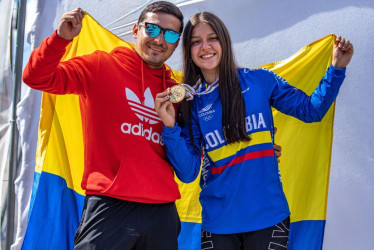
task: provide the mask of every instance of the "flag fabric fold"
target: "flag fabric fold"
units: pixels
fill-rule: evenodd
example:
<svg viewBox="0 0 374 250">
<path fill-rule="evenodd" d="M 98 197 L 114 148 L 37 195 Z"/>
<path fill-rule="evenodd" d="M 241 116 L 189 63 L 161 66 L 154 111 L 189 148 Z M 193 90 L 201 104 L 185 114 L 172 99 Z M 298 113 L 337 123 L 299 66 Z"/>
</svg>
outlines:
<svg viewBox="0 0 374 250">
<path fill-rule="evenodd" d="M 83 173 L 84 159 L 81 117 L 78 96 L 70 95 L 58 96 L 43 92 L 36 158 L 36 168 L 28 222 L 23 249 L 73 249 L 73 238 L 79 223 L 83 205 L 84 193 L 80 185 Z M 279 129 L 274 140 L 283 147 L 280 169 L 284 188 L 291 210 L 290 249 L 321 249 L 326 215 L 328 183 L 331 152 L 334 109 L 332 106 L 321 123 L 305 124 L 293 118 L 274 111 L 275 126 Z M 334 35 L 329 35 L 303 48 L 294 55 L 283 61 L 262 66 L 284 77 L 288 82 L 310 94 L 318 84 L 331 62 L 331 52 Z M 182 229 L 179 239 L 179 249 L 200 249 L 200 237 L 201 207 L 198 200 L 200 190 L 199 178 L 192 183 L 184 184 L 177 180 L 182 196 L 176 203 L 182 223 Z M 134 49 L 134 45 L 122 40 L 101 26 L 90 16 L 86 13 L 81 32 L 68 47 L 62 60 L 91 53 L 96 50 L 111 51 L 114 47 L 123 46 Z M 182 72 L 172 71 L 176 82 L 182 81 Z"/>
</svg>

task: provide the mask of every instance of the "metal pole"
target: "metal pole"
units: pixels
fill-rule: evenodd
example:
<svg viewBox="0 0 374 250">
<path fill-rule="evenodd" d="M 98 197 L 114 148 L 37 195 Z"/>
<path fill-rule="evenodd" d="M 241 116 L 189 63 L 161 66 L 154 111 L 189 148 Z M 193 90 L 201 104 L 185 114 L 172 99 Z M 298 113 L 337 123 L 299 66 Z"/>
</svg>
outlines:
<svg viewBox="0 0 374 250">
<path fill-rule="evenodd" d="M 12 107 L 11 114 L 11 129 L 10 152 L 9 166 L 8 187 L 7 217 L 6 249 L 10 249 L 11 246 L 14 240 L 14 227 L 15 205 L 14 182 L 18 162 L 17 157 L 18 153 L 18 131 L 16 127 L 16 111 L 17 105 L 20 99 L 21 81 L 23 65 L 23 59 L 24 37 L 25 30 L 26 8 L 26 0 L 19 0 L 18 3 L 17 31 L 16 52 L 15 61 L 14 76 L 15 82 L 14 86 Z"/>
</svg>

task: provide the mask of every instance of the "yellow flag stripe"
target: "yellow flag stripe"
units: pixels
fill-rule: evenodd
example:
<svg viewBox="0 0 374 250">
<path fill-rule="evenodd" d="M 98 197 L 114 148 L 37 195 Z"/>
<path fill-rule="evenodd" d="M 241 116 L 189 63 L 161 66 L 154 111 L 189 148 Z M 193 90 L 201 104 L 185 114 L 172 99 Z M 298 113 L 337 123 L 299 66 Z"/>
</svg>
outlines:
<svg viewBox="0 0 374 250">
<path fill-rule="evenodd" d="M 218 161 L 232 156 L 236 155 L 239 151 L 251 146 L 261 144 L 268 143 L 272 143 L 272 141 L 270 131 L 261 131 L 263 132 L 259 132 L 253 133 L 249 135 L 251 139 L 250 141 L 246 142 L 238 142 L 231 144 L 225 145 L 219 148 L 212 151 L 208 152 L 209 157 L 214 161 Z"/>
</svg>

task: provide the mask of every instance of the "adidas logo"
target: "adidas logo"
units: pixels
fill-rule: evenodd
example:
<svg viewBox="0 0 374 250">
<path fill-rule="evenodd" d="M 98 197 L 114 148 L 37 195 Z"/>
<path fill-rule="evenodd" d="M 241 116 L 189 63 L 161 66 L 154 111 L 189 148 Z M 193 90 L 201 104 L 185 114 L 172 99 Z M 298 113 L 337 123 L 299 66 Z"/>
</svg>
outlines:
<svg viewBox="0 0 374 250">
<path fill-rule="evenodd" d="M 150 124 L 156 124 L 161 121 L 157 113 L 154 109 L 154 99 L 152 95 L 149 87 L 145 90 L 144 95 L 145 98 L 144 105 L 142 105 L 140 100 L 136 94 L 131 90 L 127 88 L 126 89 L 126 95 L 128 102 L 131 107 L 131 110 L 133 110 L 138 118 L 142 121 L 146 122 Z"/>
<path fill-rule="evenodd" d="M 147 140 L 164 146 L 161 135 L 153 130 L 153 128 L 148 125 L 156 124 L 161 121 L 157 113 L 154 109 L 154 99 L 151 93 L 150 88 L 147 88 L 144 93 L 145 101 L 143 105 L 135 93 L 131 89 L 125 88 L 126 96 L 131 109 L 135 114 L 141 121 L 149 124 L 144 127 L 145 124 L 139 122 L 139 124 L 124 123 L 121 125 L 121 129 L 122 133 L 126 134 L 130 134 L 143 137 Z"/>
</svg>

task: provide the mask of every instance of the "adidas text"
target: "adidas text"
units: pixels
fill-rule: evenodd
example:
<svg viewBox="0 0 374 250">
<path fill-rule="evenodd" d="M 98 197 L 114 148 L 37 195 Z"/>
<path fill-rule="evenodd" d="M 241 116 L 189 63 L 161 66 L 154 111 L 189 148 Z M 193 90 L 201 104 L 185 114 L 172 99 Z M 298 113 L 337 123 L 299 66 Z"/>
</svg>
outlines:
<svg viewBox="0 0 374 250">
<path fill-rule="evenodd" d="M 138 125 L 133 125 L 129 123 L 123 123 L 121 126 L 121 131 L 125 134 L 132 134 L 136 136 L 141 136 L 145 137 L 146 140 L 151 141 L 155 143 L 159 144 L 163 146 L 164 144 L 162 140 L 161 136 L 159 133 L 155 132 L 152 133 L 152 127 L 151 127 L 148 129 L 144 129 L 142 123 L 136 124 Z"/>
</svg>

